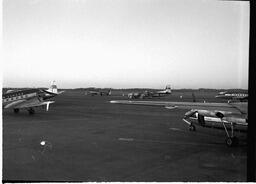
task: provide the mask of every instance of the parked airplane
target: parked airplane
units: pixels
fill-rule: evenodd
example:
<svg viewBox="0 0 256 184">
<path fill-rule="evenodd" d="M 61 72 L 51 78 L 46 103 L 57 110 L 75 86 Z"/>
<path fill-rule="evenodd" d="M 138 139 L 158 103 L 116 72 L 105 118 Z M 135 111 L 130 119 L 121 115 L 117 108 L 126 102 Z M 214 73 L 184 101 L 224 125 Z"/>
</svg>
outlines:
<svg viewBox="0 0 256 184">
<path fill-rule="evenodd" d="M 183 119 L 189 126 L 189 130 L 195 131 L 196 129 L 195 125 L 206 127 L 221 128 L 225 130 L 227 136 L 226 141 L 227 146 L 234 146 L 238 144 L 238 138 L 234 136 L 234 130 L 246 131 L 248 126 L 247 117 L 247 102 L 227 103 L 211 103 L 189 102 L 175 102 L 153 101 L 135 101 L 119 100 L 117 101 L 110 101 L 110 103 L 128 104 L 139 105 L 163 106 L 168 109 L 173 109 L 177 108 L 182 109 L 191 109 L 185 115 Z M 192 121 L 196 119 L 198 121 Z"/>
<path fill-rule="evenodd" d="M 159 96 L 164 95 L 171 94 L 171 86 L 169 85 L 167 85 L 165 89 L 165 90 L 154 92 L 153 93 L 154 96 Z"/>
<path fill-rule="evenodd" d="M 94 96 L 96 95 L 105 96 L 103 95 L 107 96 L 111 96 L 111 90 L 107 90 L 109 91 L 87 91 L 86 90 L 85 95 L 89 95 Z"/>
<path fill-rule="evenodd" d="M 165 89 L 166 90 L 158 91 L 145 91 L 141 93 L 139 92 L 133 92 L 128 94 L 128 98 L 131 99 L 136 99 L 141 98 L 139 99 L 148 98 L 157 97 L 164 96 L 170 94 L 171 94 L 171 89 L 170 85 L 167 85 Z"/>
<path fill-rule="evenodd" d="M 243 101 L 248 100 L 248 92 L 239 92 L 232 90 L 233 91 L 229 90 L 227 91 L 221 92 L 216 96 L 214 97 L 218 98 L 230 100 L 238 100 Z"/>
<path fill-rule="evenodd" d="M 58 92 L 57 85 L 56 86 L 55 81 L 53 81 L 49 89 L 48 89 L 44 91 L 49 92 L 48 95 L 45 96 L 51 96 L 51 94 L 55 94 L 53 95 L 55 96 L 59 94 L 61 94 L 65 91 L 62 91 Z"/>
<path fill-rule="evenodd" d="M 46 100 L 54 97 L 59 94 L 63 93 L 65 91 L 58 92 L 57 86 L 54 84 L 55 80 L 50 87 L 50 88 L 46 90 L 42 89 L 30 89 L 14 91 L 15 90 L 9 90 L 4 94 L 2 96 L 3 109 L 11 108 L 15 111 L 13 112 L 18 113 L 20 109 L 24 109 L 23 108 L 28 110 L 29 114 L 34 114 L 35 112 L 34 107 L 42 106 L 46 105 L 46 111 L 50 110 L 49 109 L 50 104 L 56 102 L 54 101 L 46 101 Z"/>
</svg>

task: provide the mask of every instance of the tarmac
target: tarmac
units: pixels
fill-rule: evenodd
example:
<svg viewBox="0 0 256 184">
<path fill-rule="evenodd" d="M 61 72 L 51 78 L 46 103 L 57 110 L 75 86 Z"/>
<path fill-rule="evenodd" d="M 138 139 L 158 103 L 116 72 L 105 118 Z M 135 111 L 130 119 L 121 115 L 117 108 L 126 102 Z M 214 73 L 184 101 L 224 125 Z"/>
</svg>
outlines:
<svg viewBox="0 0 256 184">
<path fill-rule="evenodd" d="M 225 143 L 225 131 L 216 129 L 198 127 L 196 132 L 189 131 L 187 125 L 181 120 L 187 110 L 170 110 L 159 107 L 113 104 L 109 103 L 110 100 L 125 99 L 127 97 L 117 96 L 85 96 L 82 91 L 67 91 L 55 98 L 56 102 L 52 105 L 47 113 L 44 108 L 36 108 L 36 113 L 30 116 L 26 110 L 21 110 L 18 114 L 14 114 L 11 108 L 3 111 L 3 181 L 59 181 L 108 182 L 169 182 L 188 181 L 193 182 L 246 181 L 247 147 L 246 134 L 237 132 L 240 142 L 238 147 L 227 147 Z M 177 100 L 179 93 L 168 98 L 156 99 L 157 100 Z M 190 98 L 179 98 L 185 101 Z"/>
</svg>

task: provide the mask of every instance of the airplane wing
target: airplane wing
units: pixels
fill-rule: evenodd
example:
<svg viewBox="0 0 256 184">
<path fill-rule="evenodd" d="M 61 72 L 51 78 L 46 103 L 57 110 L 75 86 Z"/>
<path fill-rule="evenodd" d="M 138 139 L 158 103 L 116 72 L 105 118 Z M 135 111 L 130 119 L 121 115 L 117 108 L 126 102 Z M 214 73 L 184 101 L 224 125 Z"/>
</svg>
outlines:
<svg viewBox="0 0 256 184">
<path fill-rule="evenodd" d="M 6 94 L 10 93 L 15 92 L 15 90 L 7 90 Z"/>
<path fill-rule="evenodd" d="M 49 108 L 49 104 L 54 103 L 54 101 L 42 101 L 38 98 L 37 97 L 35 98 L 31 98 L 27 100 L 25 99 L 19 100 L 9 104 L 5 105 L 4 108 L 28 108 L 41 106 L 45 105 L 47 106 L 47 110 L 46 108 L 47 112 Z"/>
<path fill-rule="evenodd" d="M 19 105 L 25 102 L 27 100 L 23 99 L 21 100 L 15 101 L 8 104 L 2 107 L 6 109 L 9 108 L 14 108 Z"/>
<path fill-rule="evenodd" d="M 50 104 L 56 102 L 54 101 L 45 101 L 41 102 L 34 102 L 24 103 L 20 105 L 16 106 L 16 108 L 25 108 L 36 107 L 46 105 L 47 107 L 47 112 L 49 108 L 49 106 Z"/>
<path fill-rule="evenodd" d="M 42 101 L 44 102 L 39 102 L 29 103 L 25 103 L 21 105 L 20 105 L 16 108 L 28 108 L 42 106 L 46 105 L 46 111 L 50 110 L 49 109 L 49 106 L 50 104 L 56 102 L 54 101 Z"/>
<path fill-rule="evenodd" d="M 183 109 L 195 109 L 199 110 L 220 111 L 225 111 L 229 112 L 233 114 L 247 114 L 247 103 L 210 103 L 190 102 L 177 102 L 157 101 L 137 101 L 119 100 L 112 100 L 114 101 L 110 101 L 110 103 L 124 104 L 141 105 L 157 106 L 161 106 L 165 107 L 169 109 L 176 109 L 174 108 Z"/>
</svg>

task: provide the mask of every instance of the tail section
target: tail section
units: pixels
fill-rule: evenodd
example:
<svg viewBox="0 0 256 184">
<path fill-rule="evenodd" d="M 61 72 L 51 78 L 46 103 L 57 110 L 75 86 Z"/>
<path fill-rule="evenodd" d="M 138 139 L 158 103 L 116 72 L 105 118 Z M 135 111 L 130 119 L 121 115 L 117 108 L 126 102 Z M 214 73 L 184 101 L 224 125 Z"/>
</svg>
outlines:
<svg viewBox="0 0 256 184">
<path fill-rule="evenodd" d="M 166 93 L 171 93 L 171 86 L 169 85 L 167 85 L 165 89 Z"/>
<path fill-rule="evenodd" d="M 64 92 L 65 91 L 62 91 L 58 92 L 58 89 L 56 84 L 54 80 L 51 84 L 50 88 L 45 91 L 55 94 L 60 94 Z"/>
<path fill-rule="evenodd" d="M 47 90 L 48 92 L 58 94 L 57 84 L 56 86 L 55 82 L 54 80 L 51 84 L 50 88 Z"/>
</svg>

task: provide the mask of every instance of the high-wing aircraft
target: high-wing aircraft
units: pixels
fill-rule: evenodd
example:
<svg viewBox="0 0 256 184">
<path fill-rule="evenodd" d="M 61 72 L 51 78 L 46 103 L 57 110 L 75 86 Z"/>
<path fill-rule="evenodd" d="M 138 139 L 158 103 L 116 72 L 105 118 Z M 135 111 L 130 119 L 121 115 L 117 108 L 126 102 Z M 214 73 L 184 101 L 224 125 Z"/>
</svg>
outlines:
<svg viewBox="0 0 256 184">
<path fill-rule="evenodd" d="M 97 95 L 104 96 L 111 96 L 111 90 L 105 91 L 94 91 L 90 90 L 92 91 L 87 91 L 86 90 L 85 95 L 89 95 L 93 96 Z"/>
<path fill-rule="evenodd" d="M 248 126 L 247 117 L 247 102 L 225 103 L 211 103 L 189 102 L 176 102 L 154 101 L 136 101 L 119 100 L 115 101 L 110 101 L 110 103 L 126 104 L 141 105 L 162 106 L 168 109 L 173 109 L 177 108 L 182 109 L 191 109 L 184 114 L 183 121 L 189 125 L 189 130 L 195 131 L 196 129 L 195 125 L 206 127 L 221 128 L 225 130 L 227 136 L 226 141 L 227 146 L 234 146 L 238 144 L 238 138 L 234 134 L 234 130 L 246 131 Z M 193 121 L 196 119 L 198 121 Z"/>
<path fill-rule="evenodd" d="M 15 90 L 8 91 L 4 94 L 2 96 L 3 109 L 12 108 L 16 114 L 17 113 L 18 113 L 20 109 L 27 109 L 30 115 L 35 113 L 34 107 L 42 106 L 46 105 L 46 111 L 50 110 L 49 109 L 50 104 L 56 102 L 54 101 L 46 101 L 49 99 L 54 97 L 59 94 L 63 93 L 65 91 L 58 92 L 58 90 L 56 84 L 54 84 L 55 80 L 50 87 L 50 88 L 46 90 L 44 89 L 30 89 L 14 91 Z"/>
<path fill-rule="evenodd" d="M 248 92 L 242 92 L 227 90 L 229 91 L 224 91 L 219 93 L 216 97 L 217 98 L 225 99 L 230 100 L 235 100 L 244 101 L 248 100 Z"/>
<path fill-rule="evenodd" d="M 170 94 L 171 94 L 171 89 L 170 85 L 167 85 L 165 89 L 161 91 L 147 91 L 147 90 L 143 92 L 133 92 L 128 94 L 128 98 L 131 99 L 141 99 L 148 98 L 157 97 L 164 96 Z"/>
</svg>

